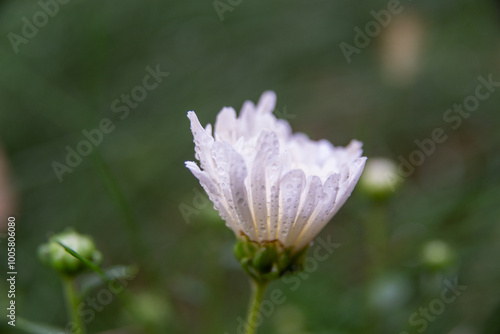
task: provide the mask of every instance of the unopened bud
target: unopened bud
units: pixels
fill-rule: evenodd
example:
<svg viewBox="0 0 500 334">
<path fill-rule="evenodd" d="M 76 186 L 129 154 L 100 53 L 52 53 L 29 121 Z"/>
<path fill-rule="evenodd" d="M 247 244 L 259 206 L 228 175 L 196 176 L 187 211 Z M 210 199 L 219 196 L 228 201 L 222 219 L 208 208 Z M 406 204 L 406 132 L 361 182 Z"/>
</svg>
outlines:
<svg viewBox="0 0 500 334">
<path fill-rule="evenodd" d="M 423 248 L 422 253 L 422 257 L 423 263 L 430 267 L 434 269 L 440 269 L 445 268 L 452 264 L 454 260 L 454 255 L 452 250 L 450 246 L 445 242 L 441 240 L 434 240 L 426 243 Z"/>
<path fill-rule="evenodd" d="M 384 158 L 371 158 L 368 159 L 363 173 L 360 179 L 359 184 L 360 189 L 370 196 L 377 199 L 386 198 L 394 192 L 401 182 L 401 178 L 397 173 L 397 165 L 391 160 Z"/>
<path fill-rule="evenodd" d="M 59 242 L 70 248 L 84 258 L 97 265 L 99 265 L 102 261 L 102 254 L 97 250 L 92 238 L 87 235 L 83 235 L 71 230 L 68 230 L 52 236 L 48 243 L 41 245 L 38 250 L 39 257 L 43 263 L 55 269 L 62 274 L 73 276 L 85 270 L 87 266 L 83 262 L 69 253 L 67 251 Z"/>
</svg>

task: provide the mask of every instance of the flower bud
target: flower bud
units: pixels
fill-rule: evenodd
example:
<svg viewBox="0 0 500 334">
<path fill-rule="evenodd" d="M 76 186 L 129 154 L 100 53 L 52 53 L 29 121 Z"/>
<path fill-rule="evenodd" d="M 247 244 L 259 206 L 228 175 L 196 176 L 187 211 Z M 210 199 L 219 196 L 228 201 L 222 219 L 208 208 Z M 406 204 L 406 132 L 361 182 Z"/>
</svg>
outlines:
<svg viewBox="0 0 500 334">
<path fill-rule="evenodd" d="M 384 158 L 370 158 L 367 162 L 363 173 L 360 179 L 359 186 L 365 194 L 376 199 L 386 198 L 394 192 L 399 185 L 401 178 L 397 173 L 397 165 L 391 160 Z"/>
<path fill-rule="evenodd" d="M 99 265 L 102 261 L 102 254 L 97 250 L 92 238 L 90 236 L 80 234 L 72 230 L 68 230 L 55 235 L 50 238 L 48 243 L 41 245 L 38 250 L 38 255 L 42 262 L 49 266 L 50 266 L 62 274 L 69 276 L 73 276 L 87 269 L 85 263 L 67 252 L 65 248 L 60 245 L 59 242 L 67 246 L 84 258 L 97 265 Z"/>
<path fill-rule="evenodd" d="M 127 312 L 124 312 L 124 316 L 130 317 L 130 312 L 144 324 L 156 329 L 158 332 L 168 323 L 172 320 L 172 313 L 171 306 L 165 299 L 160 292 L 155 292 L 143 291 L 130 296 L 130 304 L 128 305 Z M 161 332 L 166 332 L 166 328 L 165 330 L 161 330 Z"/>
<path fill-rule="evenodd" d="M 404 274 L 393 272 L 387 272 L 373 281 L 369 286 L 368 303 L 369 307 L 379 312 L 385 312 L 392 313 L 407 303 L 411 296 L 412 292 L 412 285 L 409 279 Z"/>
<path fill-rule="evenodd" d="M 445 242 L 441 240 L 432 240 L 425 244 L 422 250 L 422 260 L 424 264 L 428 266 L 432 269 L 442 269 L 446 268 L 454 262 L 454 254 L 450 246 Z"/>
</svg>

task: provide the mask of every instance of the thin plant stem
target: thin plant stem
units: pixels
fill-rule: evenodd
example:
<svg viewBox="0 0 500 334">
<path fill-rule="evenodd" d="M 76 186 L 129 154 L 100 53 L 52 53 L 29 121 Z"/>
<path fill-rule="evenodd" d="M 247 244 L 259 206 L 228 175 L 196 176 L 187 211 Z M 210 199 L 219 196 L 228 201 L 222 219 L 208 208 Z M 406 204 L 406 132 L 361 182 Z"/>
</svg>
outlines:
<svg viewBox="0 0 500 334">
<path fill-rule="evenodd" d="M 103 282 L 109 284 L 112 282 L 118 282 L 124 289 L 126 285 L 123 285 L 120 281 L 115 279 L 111 277 L 98 266 L 97 266 L 83 257 L 71 248 L 59 241 L 58 243 L 70 254 L 81 261 L 100 276 Z M 137 314 L 137 312 L 133 311 L 130 307 L 131 302 L 131 297 L 125 288 L 121 293 L 117 293 L 116 295 L 121 303 L 129 313 L 139 321 L 143 321 Z M 151 328 L 151 325 L 142 322 L 144 328 L 148 329 L 148 333 L 152 331 L 147 328 Z M 83 330 L 81 333 L 84 334 Z"/>
<path fill-rule="evenodd" d="M 79 298 L 75 289 L 74 284 L 73 278 L 65 276 L 63 278 L 64 292 L 69 316 L 74 325 L 73 332 L 84 334 L 86 333 L 85 327 L 80 316 L 78 312 Z"/>
<path fill-rule="evenodd" d="M 124 226 L 130 244 L 135 254 L 138 259 L 147 260 L 149 259 L 149 251 L 141 237 L 141 233 L 139 223 L 132 209 L 128 203 L 122 190 L 107 164 L 101 156 L 96 148 L 92 156 L 102 182 L 111 199 L 114 201 L 124 218 L 123 220 Z"/>
<path fill-rule="evenodd" d="M 365 229 L 367 253 L 370 255 L 370 262 L 368 266 L 366 266 L 366 275 L 367 287 L 371 286 L 374 281 L 383 274 L 387 264 L 388 239 L 387 228 L 387 212 L 386 203 L 382 202 L 373 202 L 371 210 L 368 211 L 369 214 L 365 224 Z M 365 331 L 372 333 L 379 331 L 380 317 L 368 306 L 370 303 L 366 302 L 364 307 L 366 312 Z M 367 289 L 365 298 L 368 300 L 370 297 L 369 289 Z"/>
<path fill-rule="evenodd" d="M 263 297 L 265 290 L 267 286 L 267 282 L 261 282 L 251 279 L 251 290 L 252 290 L 247 319 L 247 323 L 248 325 L 246 334 L 257 334 L 257 328 L 260 324 L 257 324 L 258 316 Z"/>
<path fill-rule="evenodd" d="M 368 250 L 367 250 L 371 257 L 371 264 L 368 268 L 368 276 L 370 280 L 382 273 L 386 265 L 387 259 L 387 211 L 385 205 L 382 203 L 375 203 L 370 212 L 370 218 L 366 220 L 366 226 L 365 226 Z"/>
</svg>

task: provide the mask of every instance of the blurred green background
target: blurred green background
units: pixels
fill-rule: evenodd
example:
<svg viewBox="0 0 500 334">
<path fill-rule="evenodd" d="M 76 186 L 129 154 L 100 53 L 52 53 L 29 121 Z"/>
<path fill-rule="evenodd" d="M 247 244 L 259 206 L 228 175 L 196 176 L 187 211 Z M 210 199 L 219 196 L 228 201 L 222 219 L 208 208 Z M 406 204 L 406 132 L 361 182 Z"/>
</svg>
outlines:
<svg viewBox="0 0 500 334">
<path fill-rule="evenodd" d="M 355 46 L 355 26 L 362 30 L 374 18 L 371 11 L 387 10 L 388 1 L 274 1 L 270 2 L 220 1 L 230 8 L 219 16 L 212 1 L 66 1 L 53 16 L 38 14 L 44 5 L 32 0 L 0 1 L 0 138 L 4 153 L 2 163 L 11 173 L 2 176 L 1 225 L 4 233 L 7 214 L 17 217 L 17 316 L 63 328 L 67 320 L 61 284 L 56 273 L 39 262 L 35 250 L 51 235 L 70 226 L 93 237 L 104 256 L 104 266 L 138 264 L 139 273 L 128 285 L 130 307 L 138 309 L 139 320 L 131 317 L 115 297 L 88 325 L 88 333 L 238 333 L 238 318 L 245 315 L 249 293 L 247 278 L 232 255 L 234 236 L 208 204 L 200 205 L 201 186 L 183 165 L 195 156 L 186 111 L 195 110 L 202 124 L 212 123 L 222 106 L 240 108 L 245 99 L 256 102 L 263 91 L 271 89 L 278 95 L 276 116 L 287 119 L 294 129 L 317 139 L 326 138 L 336 145 L 346 145 L 353 137 L 363 142 L 366 157 L 409 158 L 417 140 L 429 139 L 434 128 L 442 128 L 449 137 L 384 201 L 374 201 L 358 189 L 320 236 L 342 245 L 294 290 L 280 280 L 269 288 L 282 290 L 286 299 L 261 326 L 259 333 L 297 334 L 396 333 L 500 333 L 500 187 L 500 118 L 498 111 L 500 92 L 495 91 L 455 129 L 442 119 L 446 111 L 475 93 L 479 75 L 500 82 L 500 14 L 497 2 L 480 0 L 402 1 L 400 11 L 347 61 L 339 45 L 343 42 Z M 103 118 L 110 118 L 115 127 L 71 173 L 64 174 L 61 183 L 53 170 L 53 162 L 65 163 L 67 145 L 74 149 L 85 138 L 81 131 L 96 129 Z M 126 115 L 112 111 L 113 102 L 142 84 L 149 66 L 170 74 Z M 441 296 L 441 291 L 456 278 L 468 288 L 424 324 L 411 316 Z M 451 259 L 437 265 L 422 259 L 422 252 L 435 240 L 441 240 Z M 0 280 L 2 313 L 1 333 L 20 332 L 6 325 L 6 279 Z M 36 32 L 23 27 L 35 19 L 41 24 Z M 179 206 L 195 209 L 187 222 Z M 0 241 L 1 254 L 6 254 L 5 238 Z M 2 255 L 2 272 L 6 272 L 6 255 Z"/>
</svg>

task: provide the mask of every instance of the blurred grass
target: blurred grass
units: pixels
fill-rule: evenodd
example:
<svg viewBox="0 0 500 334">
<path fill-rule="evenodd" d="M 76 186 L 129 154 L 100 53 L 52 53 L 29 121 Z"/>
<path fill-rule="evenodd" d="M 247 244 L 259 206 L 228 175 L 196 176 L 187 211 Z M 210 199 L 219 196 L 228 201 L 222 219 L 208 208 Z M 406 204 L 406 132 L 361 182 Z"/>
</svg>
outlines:
<svg viewBox="0 0 500 334">
<path fill-rule="evenodd" d="M 293 292 L 281 281 L 270 286 L 284 290 L 287 300 L 271 319 L 266 319 L 260 333 L 278 333 L 279 320 L 300 319 L 297 329 L 301 333 L 395 333 L 412 329 L 407 318 L 438 295 L 425 293 L 429 281 L 455 275 L 469 288 L 428 326 L 427 333 L 497 333 L 500 300 L 499 195 L 499 92 L 495 93 L 455 132 L 442 121 L 443 112 L 474 92 L 479 74 L 500 79 L 499 11 L 494 1 L 417 1 L 410 4 L 426 27 L 421 66 L 412 85 L 392 85 L 384 79 L 379 57 L 379 36 L 348 64 L 338 46 L 341 41 L 352 43 L 355 26 L 363 27 L 371 19 L 370 11 L 388 7 L 385 1 L 312 1 L 243 2 L 220 21 L 211 2 L 113 1 L 70 1 L 16 54 L 6 37 L 9 32 L 20 32 L 23 16 L 30 17 L 40 9 L 35 1 L 13 0 L 0 2 L 0 65 L 0 137 L 13 173 L 12 179 L 19 194 L 18 231 L 18 315 L 30 320 L 62 326 L 66 320 L 61 289 L 55 273 L 42 266 L 35 257 L 36 248 L 52 233 L 70 226 L 94 237 L 105 257 L 105 265 L 139 263 L 140 272 L 129 288 L 136 295 L 150 291 L 171 305 L 168 319 L 175 333 L 236 333 L 237 317 L 245 314 L 249 284 L 230 253 L 234 236 L 208 207 L 186 224 L 178 208 L 182 202 L 192 206 L 193 188 L 201 188 L 182 163 L 193 158 L 194 152 L 186 112 L 195 109 L 202 123 L 213 123 L 222 105 L 239 108 L 245 99 L 256 101 L 263 90 L 276 90 L 279 110 L 286 106 L 294 130 L 305 132 L 315 139 L 327 138 L 337 145 L 345 145 L 353 137 L 364 142 L 366 156 L 407 157 L 416 147 L 413 140 L 429 137 L 434 127 L 445 127 L 449 137 L 387 203 L 388 263 L 379 279 L 393 287 L 391 277 L 402 277 L 408 298 L 390 308 L 374 307 L 368 301 L 370 288 L 375 282 L 366 272 L 372 261 L 365 244 L 364 226 L 370 223 L 372 204 L 357 191 L 322 234 L 343 245 Z M 98 150 L 140 226 L 141 241 L 150 249 L 151 259 L 136 259 L 124 226 L 122 213 L 108 195 L 92 158 L 88 157 L 59 183 L 50 164 L 63 161 L 67 144 L 74 148 L 83 137 L 81 130 L 95 128 L 103 117 L 111 118 L 117 129 L 105 137 Z M 123 121 L 111 111 L 111 102 L 142 82 L 147 65 L 172 73 Z M 454 267 L 436 274 L 428 273 L 417 260 L 424 243 L 434 239 L 445 240 L 454 250 L 459 260 Z M 130 325 L 131 319 L 118 317 L 120 306 L 113 301 L 89 324 L 89 333 Z M 7 296 L 1 293 L 0 304 L 5 305 Z M 159 281 L 151 278 L 151 272 L 158 272 Z M 2 320 L 2 332 L 11 331 Z"/>
</svg>

